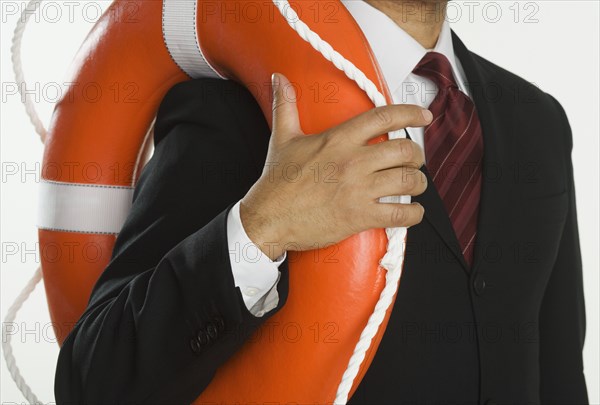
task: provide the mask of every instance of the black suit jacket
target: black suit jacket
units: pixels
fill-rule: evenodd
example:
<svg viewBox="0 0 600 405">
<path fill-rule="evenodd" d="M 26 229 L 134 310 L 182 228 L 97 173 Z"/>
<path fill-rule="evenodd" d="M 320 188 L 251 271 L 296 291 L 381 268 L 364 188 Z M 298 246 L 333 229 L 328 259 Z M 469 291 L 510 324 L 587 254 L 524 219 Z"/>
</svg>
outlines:
<svg viewBox="0 0 600 405">
<path fill-rule="evenodd" d="M 350 404 L 587 404 L 582 362 L 585 322 L 581 264 L 571 158 L 572 136 L 565 113 L 556 100 L 520 78 L 469 52 L 455 36 L 454 47 L 465 71 L 483 128 L 485 155 L 480 217 L 473 269 L 469 269 L 462 258 L 450 222 L 431 180 L 426 192 L 417 198 L 425 208 L 425 220 L 409 229 L 405 266 L 395 306 L 379 350 Z M 282 263 L 278 307 L 259 319 L 249 313 L 233 281 L 226 237 L 226 216 L 232 205 L 242 197 L 259 176 L 265 159 L 270 131 L 256 102 L 246 90 L 231 81 L 195 80 L 174 86 L 159 109 L 155 131 L 155 152 L 136 186 L 133 208 L 115 244 L 112 260 L 95 286 L 87 309 L 62 347 L 57 366 L 55 389 L 57 404 L 185 404 L 196 398 L 210 381 L 214 371 L 236 351 L 254 330 L 284 305 L 288 289 L 287 262 Z"/>
</svg>

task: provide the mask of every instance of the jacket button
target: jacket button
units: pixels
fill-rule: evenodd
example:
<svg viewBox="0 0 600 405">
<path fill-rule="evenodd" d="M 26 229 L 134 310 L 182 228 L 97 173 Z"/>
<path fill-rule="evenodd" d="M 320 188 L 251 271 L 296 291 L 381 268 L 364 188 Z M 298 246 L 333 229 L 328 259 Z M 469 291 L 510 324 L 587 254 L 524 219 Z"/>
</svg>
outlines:
<svg viewBox="0 0 600 405">
<path fill-rule="evenodd" d="M 217 326 L 217 330 L 219 333 L 223 332 L 225 328 L 225 324 L 223 319 L 220 317 L 216 317 L 214 320 L 215 325 Z"/>
<path fill-rule="evenodd" d="M 473 282 L 473 287 L 475 292 L 478 296 L 483 294 L 485 290 L 486 286 L 486 284 L 485 280 L 483 276 L 479 274 L 477 274 Z"/>
<path fill-rule="evenodd" d="M 201 348 L 202 347 L 209 343 L 209 338 L 207 334 L 204 330 L 203 331 L 202 329 L 198 331 L 197 336 L 197 340 Z"/>
<path fill-rule="evenodd" d="M 192 338 L 190 341 L 190 346 L 192 351 L 197 354 L 201 351 L 201 345 L 197 338 Z"/>
<path fill-rule="evenodd" d="M 209 322 L 206 327 L 206 332 L 210 340 L 214 340 L 216 338 L 218 334 L 217 327 L 214 323 L 210 322 Z"/>
</svg>

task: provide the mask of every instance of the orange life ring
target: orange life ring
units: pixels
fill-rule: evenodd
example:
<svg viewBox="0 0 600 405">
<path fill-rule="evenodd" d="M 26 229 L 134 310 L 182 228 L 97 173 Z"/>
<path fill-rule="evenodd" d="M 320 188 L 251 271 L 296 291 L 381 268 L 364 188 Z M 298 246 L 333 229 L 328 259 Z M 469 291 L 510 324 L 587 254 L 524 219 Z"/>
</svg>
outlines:
<svg viewBox="0 0 600 405">
<path fill-rule="evenodd" d="M 72 85 L 56 107 L 47 137 L 43 160 L 39 237 L 47 300 L 60 345 L 85 309 L 92 287 L 107 264 L 115 239 L 131 204 L 132 185 L 146 160 L 147 150 L 144 146 L 159 104 L 169 87 L 193 77 L 217 77 L 239 81 L 251 91 L 271 123 L 270 75 L 282 71 L 296 87 L 302 128 L 307 133 L 318 133 L 373 107 L 372 102 L 358 86 L 296 34 L 275 7 L 265 2 L 185 0 L 116 0 L 92 30 L 74 62 Z M 387 237 L 382 228 L 358 234 L 336 245 L 319 251 L 318 261 L 314 253 L 290 255 L 290 290 L 286 305 L 271 320 L 283 325 L 293 321 L 305 334 L 292 345 L 277 333 L 274 338 L 250 341 L 222 367 L 198 401 L 205 403 L 233 403 L 268 402 L 322 403 L 331 402 L 355 346 L 385 284 L 385 271 L 378 263 L 386 251 Z M 293 5 L 308 26 L 366 74 L 386 96 L 390 96 L 369 47 L 358 25 L 339 0 L 304 0 Z M 372 344 L 353 387 L 352 393 L 369 366 L 389 318 L 390 309 Z M 337 327 L 335 345 L 308 334 L 311 328 L 326 328 Z M 260 368 L 261 374 L 246 373 Z M 334 93 L 335 102 L 326 98 Z M 333 253 L 336 260 L 326 260 Z"/>
</svg>

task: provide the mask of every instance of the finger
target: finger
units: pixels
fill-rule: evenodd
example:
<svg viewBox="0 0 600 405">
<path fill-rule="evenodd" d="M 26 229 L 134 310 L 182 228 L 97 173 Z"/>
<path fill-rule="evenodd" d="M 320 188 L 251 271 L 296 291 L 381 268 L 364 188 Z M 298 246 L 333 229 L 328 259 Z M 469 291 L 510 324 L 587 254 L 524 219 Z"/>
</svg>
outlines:
<svg viewBox="0 0 600 405">
<path fill-rule="evenodd" d="M 272 76 L 273 102 L 272 109 L 273 107 L 273 135 L 278 142 L 287 140 L 299 135 L 302 133 L 300 126 L 298 112 L 296 102 L 296 96 L 294 87 L 284 75 L 275 72 Z"/>
<path fill-rule="evenodd" d="M 421 194 L 427 189 L 427 179 L 423 172 L 415 168 L 407 167 L 399 167 L 380 171 L 373 173 L 368 176 L 370 186 L 368 191 L 373 198 L 376 199 L 387 196 L 396 195 L 405 195 L 416 196 Z"/>
<path fill-rule="evenodd" d="M 416 168 L 420 168 L 425 162 L 424 150 L 416 143 L 409 139 L 394 139 L 366 146 L 360 153 L 362 153 L 361 159 L 367 162 L 368 169 L 374 171 L 387 169 L 395 167 L 404 166 Z"/>
<path fill-rule="evenodd" d="M 418 203 L 405 204 L 393 203 L 374 203 L 372 211 L 370 209 L 373 221 L 372 228 L 381 228 L 404 227 L 414 226 L 422 221 L 424 213 L 424 208 Z"/>
<path fill-rule="evenodd" d="M 373 137 L 396 130 L 408 127 L 421 127 L 430 123 L 432 119 L 432 113 L 428 110 L 415 105 L 399 105 L 389 105 L 372 109 L 355 117 L 352 119 L 341 124 L 332 131 L 332 135 L 337 136 L 342 136 L 355 143 L 364 144 Z"/>
</svg>

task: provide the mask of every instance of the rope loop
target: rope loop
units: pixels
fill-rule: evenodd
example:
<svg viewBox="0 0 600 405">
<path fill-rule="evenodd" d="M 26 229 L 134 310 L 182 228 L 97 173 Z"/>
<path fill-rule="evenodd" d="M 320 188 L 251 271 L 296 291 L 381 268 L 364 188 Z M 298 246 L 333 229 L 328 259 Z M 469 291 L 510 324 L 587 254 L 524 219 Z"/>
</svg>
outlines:
<svg viewBox="0 0 600 405">
<path fill-rule="evenodd" d="M 12 334 L 7 328 L 13 324 L 19 310 L 42 279 L 42 272 L 39 266 L 31 278 L 24 287 L 8 310 L 2 325 L 2 346 L 4 359 L 11 377 L 22 394 L 30 404 L 42 404 L 33 392 L 22 375 L 16 362 L 12 345 Z M 31 0 L 21 12 L 13 34 L 11 50 L 11 59 L 16 83 L 27 115 L 42 143 L 45 141 L 47 132 L 35 109 L 35 105 L 30 95 L 25 91 L 26 83 L 22 67 L 21 46 L 24 32 L 30 18 L 39 8 L 43 0 Z"/>
</svg>

